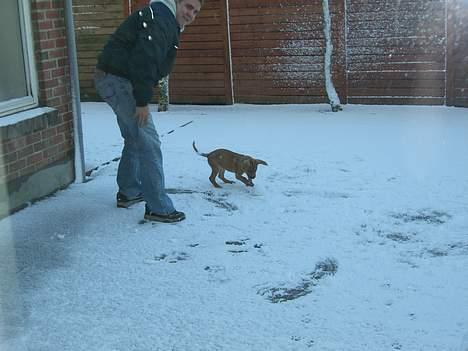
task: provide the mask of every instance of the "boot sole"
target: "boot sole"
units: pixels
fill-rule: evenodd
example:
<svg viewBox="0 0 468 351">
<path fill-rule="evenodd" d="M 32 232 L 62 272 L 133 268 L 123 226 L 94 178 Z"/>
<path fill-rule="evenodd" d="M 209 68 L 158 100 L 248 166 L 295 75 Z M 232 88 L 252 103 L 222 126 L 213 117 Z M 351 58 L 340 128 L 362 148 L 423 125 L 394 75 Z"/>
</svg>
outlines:
<svg viewBox="0 0 468 351">
<path fill-rule="evenodd" d="M 135 204 L 143 201 L 143 199 L 137 199 L 139 200 L 135 200 L 123 202 L 117 202 L 117 207 L 120 208 L 128 208 L 133 205 Z"/>
<path fill-rule="evenodd" d="M 165 223 L 176 223 L 185 220 L 185 216 L 186 215 L 175 218 L 171 218 L 155 216 L 147 215 L 145 213 L 144 218 L 145 219 L 149 221 L 153 221 Z"/>
</svg>

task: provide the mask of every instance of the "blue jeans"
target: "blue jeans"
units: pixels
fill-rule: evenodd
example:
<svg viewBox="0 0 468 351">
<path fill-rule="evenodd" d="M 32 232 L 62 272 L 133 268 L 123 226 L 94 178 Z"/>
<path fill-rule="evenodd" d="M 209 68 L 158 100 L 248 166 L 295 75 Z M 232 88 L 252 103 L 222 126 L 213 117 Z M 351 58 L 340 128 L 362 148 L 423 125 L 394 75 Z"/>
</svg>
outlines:
<svg viewBox="0 0 468 351">
<path fill-rule="evenodd" d="M 171 214 L 175 209 L 171 200 L 165 190 L 163 163 L 163 159 L 160 147 L 161 143 L 151 117 L 145 126 L 139 127 L 135 117 L 136 103 L 133 96 L 131 82 L 124 78 L 98 71 L 95 76 L 95 85 L 97 91 L 104 101 L 110 105 L 117 117 L 117 121 L 124 141 L 124 145 L 117 173 L 117 184 L 121 193 L 130 198 L 143 194 L 147 209 L 154 213 L 161 214 Z"/>
</svg>

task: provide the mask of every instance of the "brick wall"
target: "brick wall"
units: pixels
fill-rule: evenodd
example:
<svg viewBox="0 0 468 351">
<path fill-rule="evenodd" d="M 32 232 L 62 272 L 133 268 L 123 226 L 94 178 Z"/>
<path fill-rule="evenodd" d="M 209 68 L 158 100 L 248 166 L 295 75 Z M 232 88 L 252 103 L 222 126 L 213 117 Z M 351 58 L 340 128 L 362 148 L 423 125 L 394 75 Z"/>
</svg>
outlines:
<svg viewBox="0 0 468 351">
<path fill-rule="evenodd" d="M 44 134 L 50 145 L 55 150 L 44 149 L 46 158 L 51 158 L 51 162 L 65 155 L 73 149 L 72 139 L 73 121 L 71 99 L 70 69 L 68 59 L 64 7 L 64 0 L 34 0 L 32 4 L 32 11 L 36 50 L 35 54 L 38 65 L 38 75 L 40 91 L 39 105 L 57 108 L 59 121 Z"/>
<path fill-rule="evenodd" d="M 0 138 L 2 142 L 1 148 L 3 156 L 3 162 L 0 163 L 0 182 L 10 183 L 28 176 L 66 158 L 70 158 L 71 153 L 73 146 L 69 126 L 61 122 L 62 120 L 58 111 L 54 109 L 43 111 L 32 119 L 28 119 L 12 125 L 5 126 L 0 129 Z"/>
<path fill-rule="evenodd" d="M 67 46 L 64 4 L 64 0 L 32 0 L 31 5 L 32 28 L 34 39 L 35 56 L 39 89 L 39 106 L 48 108 L 45 112 L 41 110 L 34 116 L 20 122 L 2 127 L 0 131 L 0 155 L 0 183 L 6 184 L 12 211 L 24 201 L 32 201 L 68 184 L 73 180 L 73 154 L 74 150 L 73 137 L 73 122 L 70 75 Z M 56 179 L 40 179 L 41 182 L 50 181 L 51 185 L 40 192 L 32 192 L 28 195 L 20 194 L 24 188 L 24 184 L 34 178 L 38 181 L 37 173 L 49 171 L 58 164 L 68 176 L 57 175 Z M 38 184 L 37 187 L 41 187 L 45 184 Z"/>
</svg>

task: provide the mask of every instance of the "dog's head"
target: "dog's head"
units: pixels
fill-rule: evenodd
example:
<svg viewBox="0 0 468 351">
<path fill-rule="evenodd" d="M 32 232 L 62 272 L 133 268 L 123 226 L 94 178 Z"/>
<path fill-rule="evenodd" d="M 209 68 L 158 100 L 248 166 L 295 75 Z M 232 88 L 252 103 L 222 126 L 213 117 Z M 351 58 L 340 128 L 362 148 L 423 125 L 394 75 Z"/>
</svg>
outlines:
<svg viewBox="0 0 468 351">
<path fill-rule="evenodd" d="M 243 165 L 244 171 L 247 175 L 249 179 L 255 179 L 256 175 L 257 168 L 259 164 L 266 165 L 268 165 L 265 161 L 249 157 L 243 161 Z"/>
</svg>

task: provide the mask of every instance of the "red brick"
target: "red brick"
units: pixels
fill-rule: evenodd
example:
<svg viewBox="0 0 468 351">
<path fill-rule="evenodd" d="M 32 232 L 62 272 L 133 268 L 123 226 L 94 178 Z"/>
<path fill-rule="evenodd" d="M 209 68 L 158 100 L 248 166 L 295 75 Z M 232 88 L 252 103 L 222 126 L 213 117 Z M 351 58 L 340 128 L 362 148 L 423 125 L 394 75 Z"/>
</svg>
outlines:
<svg viewBox="0 0 468 351">
<path fill-rule="evenodd" d="M 27 158 L 27 164 L 30 165 L 36 164 L 43 160 L 44 159 L 43 154 L 43 152 L 36 152 Z"/>
<path fill-rule="evenodd" d="M 72 121 L 73 119 L 73 114 L 71 110 L 70 112 L 66 113 L 64 113 L 62 117 L 63 121 Z"/>
<path fill-rule="evenodd" d="M 48 61 L 43 61 L 41 62 L 41 66 L 42 70 L 44 70 L 53 69 L 58 67 L 57 64 L 57 60 L 46 60 Z"/>
<path fill-rule="evenodd" d="M 37 21 L 44 20 L 45 18 L 45 13 L 43 12 L 33 12 L 31 15 L 31 17 L 33 21 Z"/>
<path fill-rule="evenodd" d="M 0 158 L 1 160 L 1 155 L 7 152 L 8 152 L 8 145 L 10 141 L 8 140 L 0 140 L 1 143 L 0 148 Z"/>
<path fill-rule="evenodd" d="M 42 40 L 44 41 L 40 41 L 38 47 L 42 50 L 52 49 L 55 48 L 56 44 L 56 41 L 54 40 Z"/>
<path fill-rule="evenodd" d="M 57 134 L 57 128 L 50 128 L 43 131 L 42 132 L 42 138 L 44 141 L 49 139 Z"/>
<path fill-rule="evenodd" d="M 39 80 L 40 82 L 44 81 L 49 80 L 52 78 L 52 75 L 50 70 L 43 70 L 38 73 L 39 75 Z"/>
<path fill-rule="evenodd" d="M 8 153 L 13 151 L 17 151 L 17 150 L 22 148 L 26 146 L 26 139 L 25 137 L 21 137 L 19 138 L 13 139 L 4 145 L 3 153 Z"/>
<path fill-rule="evenodd" d="M 40 91 L 39 98 L 39 105 L 43 106 L 47 105 L 47 99 L 45 99 L 43 91 Z"/>
<path fill-rule="evenodd" d="M 70 84 L 69 80 L 62 76 L 58 77 L 57 78 L 57 79 L 59 83 L 59 85 L 66 86 L 68 86 Z"/>
<path fill-rule="evenodd" d="M 49 39 L 66 38 L 65 30 L 55 29 L 54 29 L 47 32 L 48 36 Z"/>
<path fill-rule="evenodd" d="M 15 150 L 14 152 L 11 152 L 4 155 L 4 162 L 7 164 L 9 164 L 17 161 L 18 159 L 18 154 Z"/>
<path fill-rule="evenodd" d="M 62 16 L 62 12 L 56 9 L 45 12 L 48 19 L 56 19 L 61 17 Z"/>
<path fill-rule="evenodd" d="M 57 48 L 55 49 L 50 51 L 49 54 L 49 58 L 53 59 L 57 59 L 66 57 L 67 56 L 67 52 L 65 49 L 61 48 Z"/>
<path fill-rule="evenodd" d="M 67 47 L 67 42 L 65 38 L 60 38 L 56 39 L 56 47 L 65 47 L 63 48 Z"/>
<path fill-rule="evenodd" d="M 57 117 L 54 122 L 54 127 L 55 129 L 56 127 L 57 133 L 61 133 L 60 132 L 58 127 L 62 124 L 60 123 L 63 123 L 63 118 L 61 114 L 59 113 Z"/>
<path fill-rule="evenodd" d="M 68 58 L 61 58 L 63 59 L 58 59 L 58 65 L 61 67 L 68 67 L 69 63 L 68 62 Z"/>
<path fill-rule="evenodd" d="M 58 97 L 54 97 L 52 98 L 48 98 L 47 101 L 47 105 L 51 107 L 57 108 L 60 104 L 60 98 Z M 51 95 L 53 95 L 52 90 L 51 91 Z"/>
<path fill-rule="evenodd" d="M 60 104 L 57 108 L 59 112 L 59 113 L 63 115 L 65 113 L 69 112 L 69 109 L 67 104 Z"/>
<path fill-rule="evenodd" d="M 50 147 L 46 149 L 43 151 L 43 155 L 44 159 L 49 159 L 55 155 L 59 152 L 59 146 L 57 145 Z"/>
<path fill-rule="evenodd" d="M 58 126 L 57 129 L 58 133 L 65 133 L 71 131 L 73 126 L 72 123 L 72 121 L 68 121 L 68 122 L 63 123 Z M 63 115 L 62 117 L 64 117 Z"/>
<path fill-rule="evenodd" d="M 53 70 L 52 71 L 52 76 L 55 78 L 59 76 L 64 76 L 65 74 L 65 69 L 64 67 L 60 67 L 58 68 L 57 68 Z"/>
<path fill-rule="evenodd" d="M 61 85 L 59 86 L 54 88 L 53 91 L 54 96 L 62 96 L 67 94 L 68 92 L 68 90 L 66 86 Z"/>
<path fill-rule="evenodd" d="M 42 91 L 46 100 L 47 101 L 48 101 L 54 98 L 53 91 L 53 89 L 51 88 L 47 89 L 43 89 Z"/>
<path fill-rule="evenodd" d="M 38 29 L 42 31 L 47 30 L 49 30 L 53 28 L 53 22 L 51 21 L 41 21 L 39 22 L 38 23 Z"/>
<path fill-rule="evenodd" d="M 37 33 L 39 37 L 36 39 L 43 40 L 47 40 L 48 38 L 48 32 L 46 31 L 42 31 L 44 32 L 36 32 L 36 35 Z"/>
<path fill-rule="evenodd" d="M 65 23 L 64 19 L 59 18 L 59 19 L 53 21 L 53 24 L 54 28 L 58 29 L 63 28 L 65 27 Z"/>
<path fill-rule="evenodd" d="M 8 165 L 8 172 L 9 174 L 18 171 L 26 166 L 26 161 L 25 159 L 21 159 L 13 163 Z"/>
<path fill-rule="evenodd" d="M 38 142 L 33 145 L 34 149 L 34 152 L 41 151 L 47 146 L 47 142 L 45 141 L 41 141 L 39 142 Z"/>
<path fill-rule="evenodd" d="M 37 56 L 41 62 L 44 61 L 49 60 L 49 52 L 43 51 L 39 51 Z"/>
<path fill-rule="evenodd" d="M 49 138 L 49 145 L 57 145 L 61 143 L 65 140 L 64 134 L 58 134 L 51 138 Z"/>
<path fill-rule="evenodd" d="M 71 111 L 72 110 L 71 103 L 71 94 L 66 94 L 68 95 L 61 96 L 61 104 L 67 104 L 68 106 L 68 107 L 67 111 Z"/>
<path fill-rule="evenodd" d="M 42 105 L 48 105 L 48 103 L 49 97 L 47 95 L 48 91 L 44 90 L 40 90 L 40 98 L 39 98 L 41 106 Z M 52 105 L 51 107 L 53 107 Z"/>
<path fill-rule="evenodd" d="M 41 10 L 45 9 L 49 9 L 52 8 L 52 4 L 50 0 L 35 0 L 37 1 L 33 1 L 33 9 Z"/>
<path fill-rule="evenodd" d="M 31 145 L 29 145 L 17 151 L 19 159 L 24 158 L 29 155 L 33 153 L 33 146 Z"/>
<path fill-rule="evenodd" d="M 41 132 L 36 132 L 34 133 L 29 135 L 25 137 L 25 140 L 27 145 L 31 145 L 36 143 L 41 140 Z"/>
<path fill-rule="evenodd" d="M 52 80 L 47 80 L 42 83 L 44 89 L 54 88 L 58 86 L 59 84 L 58 80 L 56 79 L 50 79 Z"/>
</svg>

